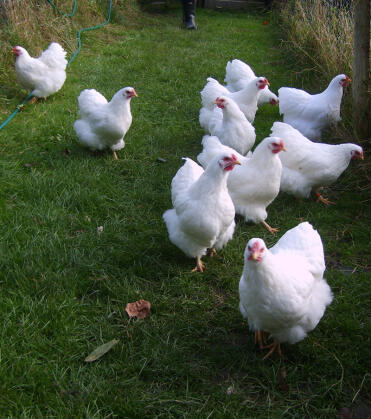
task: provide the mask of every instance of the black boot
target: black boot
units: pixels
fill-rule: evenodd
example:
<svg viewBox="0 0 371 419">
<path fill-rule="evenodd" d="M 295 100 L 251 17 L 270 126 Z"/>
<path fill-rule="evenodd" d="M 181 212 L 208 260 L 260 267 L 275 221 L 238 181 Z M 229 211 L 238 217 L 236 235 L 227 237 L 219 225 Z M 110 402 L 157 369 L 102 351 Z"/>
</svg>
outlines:
<svg viewBox="0 0 371 419">
<path fill-rule="evenodd" d="M 182 0 L 183 10 L 183 22 L 185 25 L 186 29 L 197 29 L 197 27 L 195 21 L 195 0 Z"/>
</svg>

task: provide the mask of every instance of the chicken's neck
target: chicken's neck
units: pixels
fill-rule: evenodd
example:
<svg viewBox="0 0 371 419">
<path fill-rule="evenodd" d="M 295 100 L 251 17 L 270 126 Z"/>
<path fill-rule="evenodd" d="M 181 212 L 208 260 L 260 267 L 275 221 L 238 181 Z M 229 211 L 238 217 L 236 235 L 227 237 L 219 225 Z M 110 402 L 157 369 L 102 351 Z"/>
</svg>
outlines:
<svg viewBox="0 0 371 419">
<path fill-rule="evenodd" d="M 349 143 L 345 144 L 331 145 L 331 157 L 337 164 L 336 163 L 337 168 L 342 171 L 340 173 L 347 168 L 351 159 L 351 151 L 354 147 L 354 145 L 352 144 L 347 144 Z"/>
<path fill-rule="evenodd" d="M 227 178 L 228 172 L 220 168 L 219 165 L 209 165 L 205 171 L 195 183 L 192 187 L 191 194 L 195 193 L 197 196 L 204 195 L 214 194 L 216 190 L 227 191 Z"/>
<path fill-rule="evenodd" d="M 130 99 L 123 98 L 119 96 L 117 97 L 116 98 L 116 94 L 109 103 L 110 109 L 111 107 L 112 112 L 118 115 L 127 114 L 131 112 L 130 109 Z"/>
<path fill-rule="evenodd" d="M 329 85 L 320 95 L 326 98 L 326 100 L 330 102 L 331 103 L 336 104 L 340 101 L 341 101 L 343 94 L 343 87 L 341 86 L 337 83 L 336 84 L 330 83 Z"/>
<path fill-rule="evenodd" d="M 244 267 L 244 277 L 246 278 L 260 288 L 262 287 L 266 287 L 270 289 L 275 289 L 277 285 L 277 280 L 274 274 L 277 273 L 277 269 L 278 267 L 275 258 L 275 256 L 266 248 L 264 258 L 260 261 L 254 261 L 246 260 Z"/>
<path fill-rule="evenodd" d="M 266 144 L 262 144 L 262 147 L 257 147 L 253 153 L 251 163 L 260 165 L 264 164 L 265 170 L 266 172 L 270 169 L 274 168 L 277 166 L 282 166 L 281 160 L 280 159 L 278 153 L 274 153 L 269 149 L 267 148 Z"/>
<path fill-rule="evenodd" d="M 23 51 L 21 55 L 19 55 L 16 59 L 16 63 L 17 65 L 21 65 L 32 59 L 33 59 L 28 53 L 27 51 Z"/>
<path fill-rule="evenodd" d="M 237 92 L 231 93 L 232 100 L 233 99 L 234 99 L 236 103 L 242 103 L 246 104 L 253 103 L 257 103 L 259 90 L 257 88 L 255 79 L 251 81 L 250 81 L 243 89 Z"/>
<path fill-rule="evenodd" d="M 223 109 L 223 120 L 225 123 L 238 119 L 238 120 L 243 119 L 245 119 L 245 117 L 243 113 L 239 108 L 238 106 L 234 107 L 233 107 L 230 106 Z"/>
</svg>

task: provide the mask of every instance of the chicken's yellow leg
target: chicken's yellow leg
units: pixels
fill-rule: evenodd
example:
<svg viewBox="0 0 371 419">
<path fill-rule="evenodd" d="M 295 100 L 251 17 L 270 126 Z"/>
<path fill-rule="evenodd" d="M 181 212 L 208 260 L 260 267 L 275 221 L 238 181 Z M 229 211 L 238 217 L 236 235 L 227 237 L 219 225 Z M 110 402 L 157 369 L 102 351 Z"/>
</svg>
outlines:
<svg viewBox="0 0 371 419">
<path fill-rule="evenodd" d="M 265 228 L 273 235 L 277 232 L 280 230 L 277 228 L 273 228 L 270 226 L 263 220 L 262 223 Z"/>
<path fill-rule="evenodd" d="M 321 202 L 326 205 L 335 204 L 335 202 L 330 201 L 322 196 L 320 193 L 316 192 L 315 195 L 317 198 L 317 202 Z"/>
<path fill-rule="evenodd" d="M 267 335 L 266 332 L 259 330 L 257 331 L 255 331 L 254 338 L 254 343 L 259 345 L 259 348 L 262 349 L 263 349 L 265 344 L 266 344 L 266 339 Z"/>
<path fill-rule="evenodd" d="M 262 348 L 268 349 L 266 348 L 271 348 L 269 352 L 264 356 L 263 360 L 264 360 L 271 356 L 275 351 L 277 349 L 279 356 L 282 357 L 282 352 L 280 346 L 280 344 L 276 339 L 273 343 Z"/>
<path fill-rule="evenodd" d="M 193 272 L 198 271 L 202 273 L 204 271 L 204 267 L 205 267 L 203 263 L 202 262 L 200 257 L 197 257 L 196 260 L 196 267 L 190 272 Z"/>
</svg>

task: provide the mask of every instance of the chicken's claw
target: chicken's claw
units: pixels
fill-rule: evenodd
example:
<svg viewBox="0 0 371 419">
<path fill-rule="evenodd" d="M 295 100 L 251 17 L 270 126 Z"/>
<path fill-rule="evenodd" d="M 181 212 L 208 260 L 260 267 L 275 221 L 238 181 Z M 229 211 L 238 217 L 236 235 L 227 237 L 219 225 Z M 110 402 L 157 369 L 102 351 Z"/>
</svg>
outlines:
<svg viewBox="0 0 371 419">
<path fill-rule="evenodd" d="M 328 205 L 335 204 L 335 202 L 331 201 L 326 198 L 323 197 L 320 193 L 316 193 L 317 201 L 318 202 L 322 202 L 324 204 L 328 206 Z"/>
<path fill-rule="evenodd" d="M 196 267 L 192 269 L 191 273 L 192 272 L 194 272 L 198 271 L 202 273 L 204 272 L 205 265 L 204 265 L 199 257 L 197 257 L 196 260 Z"/>
<path fill-rule="evenodd" d="M 263 347 L 263 349 L 271 348 L 269 352 L 264 356 L 263 360 L 267 359 L 268 358 L 277 350 L 280 357 L 282 357 L 282 353 L 280 345 L 280 343 L 276 340 L 271 344 Z"/>
<path fill-rule="evenodd" d="M 262 223 L 267 230 L 273 235 L 279 231 L 279 229 L 278 228 L 274 228 L 268 225 L 270 224 L 266 223 L 263 219 Z"/>
</svg>

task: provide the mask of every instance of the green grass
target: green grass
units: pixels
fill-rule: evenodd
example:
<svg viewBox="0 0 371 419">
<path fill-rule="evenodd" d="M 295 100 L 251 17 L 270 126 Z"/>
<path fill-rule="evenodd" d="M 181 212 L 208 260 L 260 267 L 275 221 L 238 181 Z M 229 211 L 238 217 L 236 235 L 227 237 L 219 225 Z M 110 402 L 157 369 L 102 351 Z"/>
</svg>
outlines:
<svg viewBox="0 0 371 419">
<path fill-rule="evenodd" d="M 280 195 L 269 208 L 268 222 L 281 230 L 274 238 L 264 228 L 238 220 L 234 239 L 212 259 L 205 258 L 206 273 L 189 273 L 195 263 L 169 242 L 161 214 L 171 206 L 170 183 L 184 155 L 195 159 L 201 148 L 202 132 L 198 123 L 200 92 L 208 75 L 223 81 L 226 62 L 236 57 L 248 62 L 258 74 L 269 78 L 273 92 L 295 80 L 295 66 L 280 49 L 280 29 L 272 16 L 269 26 L 263 26 L 263 15 L 197 10 L 198 31 L 186 32 L 180 28 L 181 12 L 177 7 L 163 14 L 143 15 L 143 20 L 84 34 L 82 51 L 70 67 L 64 88 L 45 102 L 29 105 L 0 133 L 1 169 L 1 224 L 0 282 L 1 286 L 0 417 L 120 417 L 279 418 L 334 418 L 343 406 L 356 412 L 367 403 L 369 383 L 369 325 L 367 321 L 369 232 L 367 222 L 369 196 L 354 186 L 361 171 L 355 161 L 326 195 L 338 203 L 328 209 L 310 200 L 299 204 L 292 196 Z M 284 359 L 262 360 L 263 354 L 254 346 L 252 337 L 238 310 L 238 282 L 243 268 L 243 252 L 248 238 L 261 237 L 270 245 L 302 220 L 309 220 L 321 234 L 326 252 L 327 278 L 336 297 L 317 328 L 300 344 L 284 347 Z M 119 161 L 113 161 L 111 153 L 93 154 L 79 146 L 72 125 L 77 116 L 77 96 L 83 88 L 95 88 L 109 98 L 121 87 L 133 85 L 140 97 L 132 100 L 133 124 L 126 137 L 126 146 L 119 154 Z M 267 135 L 274 120 L 279 120 L 278 109 L 266 105 L 258 111 L 255 124 L 258 142 Z M 152 301 L 151 315 L 142 321 L 127 318 L 125 304 L 142 298 Z M 100 360 L 89 365 L 83 359 L 96 347 L 115 338 L 120 342 Z M 9 114 L 26 92 L 21 92 L 8 100 Z M 158 156 L 167 160 L 166 164 L 157 161 Z"/>
</svg>

